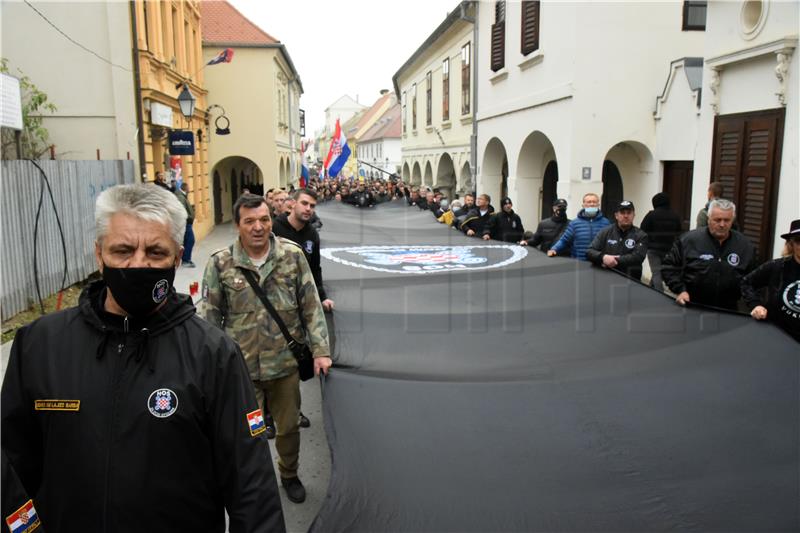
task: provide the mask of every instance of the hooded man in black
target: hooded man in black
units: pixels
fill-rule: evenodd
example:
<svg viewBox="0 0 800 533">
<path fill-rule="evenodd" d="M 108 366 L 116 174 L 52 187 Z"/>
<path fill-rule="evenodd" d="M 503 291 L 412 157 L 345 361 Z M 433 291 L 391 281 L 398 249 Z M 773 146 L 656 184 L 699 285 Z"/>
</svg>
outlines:
<svg viewBox="0 0 800 533">
<path fill-rule="evenodd" d="M 652 274 L 651 281 L 651 286 L 659 290 L 663 290 L 663 279 L 661 273 L 661 264 L 665 256 L 671 248 L 675 239 L 683 232 L 680 216 L 671 209 L 669 196 L 662 192 L 656 194 L 652 199 L 653 210 L 647 213 L 642 222 L 641 229 L 648 234 L 648 247 L 647 256 Z"/>
<path fill-rule="evenodd" d="M 566 215 L 567 205 L 567 201 L 563 199 L 557 199 L 553 204 L 553 212 L 552 216 L 541 220 L 535 233 L 526 232 L 519 244 L 537 247 L 542 251 L 546 253 L 559 239 L 570 222 Z M 558 255 L 569 256 L 571 251 L 568 247 Z"/>
<path fill-rule="evenodd" d="M 483 239 L 486 240 L 492 239 L 506 242 L 517 243 L 522 239 L 524 229 L 520 217 L 514 212 L 512 200 L 506 197 L 501 200 L 501 211 L 495 214 L 490 218 L 483 231 Z"/>
<path fill-rule="evenodd" d="M 95 254 L 103 278 L 83 291 L 78 307 L 47 315 L 17 331 L 2 389 L 2 449 L 34 506 L 45 531 L 137 532 L 142 531 L 225 531 L 227 510 L 230 531 L 283 531 L 285 526 L 262 418 L 241 352 L 229 337 L 197 316 L 190 297 L 177 294 L 172 286 L 175 269 L 179 264 L 186 213 L 174 195 L 158 187 L 123 185 L 109 188 L 98 196 L 96 213 L 97 239 Z"/>
</svg>

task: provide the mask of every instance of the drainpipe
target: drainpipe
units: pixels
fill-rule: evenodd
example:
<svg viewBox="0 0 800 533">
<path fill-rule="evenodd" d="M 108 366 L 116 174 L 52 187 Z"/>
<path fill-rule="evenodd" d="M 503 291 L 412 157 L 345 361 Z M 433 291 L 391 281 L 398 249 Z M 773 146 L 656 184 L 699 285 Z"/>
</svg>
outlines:
<svg viewBox="0 0 800 533">
<path fill-rule="evenodd" d="M 137 139 L 139 158 L 139 175 L 142 182 L 146 182 L 146 167 L 144 143 L 144 123 L 142 105 L 141 80 L 139 64 L 138 31 L 136 21 L 136 15 L 135 0 L 131 0 L 129 4 L 133 42 L 132 50 L 133 58 L 133 68 L 137 124 Z"/>
<path fill-rule="evenodd" d="M 473 176 L 474 189 L 477 189 L 477 129 L 478 125 L 477 120 L 478 96 L 477 60 L 478 54 L 478 29 L 476 17 L 467 16 L 467 8 L 468 4 L 474 4 L 477 15 L 478 3 L 465 1 L 460 4 L 460 19 L 473 24 L 473 40 L 471 64 L 472 68 L 472 92 L 471 111 L 473 115 L 472 130 L 472 134 L 470 140 L 470 165 Z"/>
<path fill-rule="evenodd" d="M 292 102 L 291 94 L 292 90 L 292 84 L 295 78 L 289 80 L 287 95 L 288 125 L 289 134 L 290 154 L 291 152 L 290 163 L 290 175 L 287 181 L 287 185 L 292 184 L 295 177 L 296 167 L 295 157 L 294 134 L 292 128 L 292 119 L 294 111 L 291 106 Z"/>
</svg>

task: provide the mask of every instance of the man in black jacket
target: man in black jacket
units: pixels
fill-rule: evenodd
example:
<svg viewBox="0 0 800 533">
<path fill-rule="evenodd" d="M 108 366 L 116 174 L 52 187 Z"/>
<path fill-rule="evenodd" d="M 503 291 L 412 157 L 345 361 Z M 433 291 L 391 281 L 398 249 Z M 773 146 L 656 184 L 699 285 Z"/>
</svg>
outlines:
<svg viewBox="0 0 800 533">
<path fill-rule="evenodd" d="M 174 195 L 158 187 L 126 185 L 109 188 L 98 196 L 95 216 L 97 231 L 95 254 L 103 279 L 84 289 L 78 307 L 45 316 L 17 332 L 2 390 L 2 448 L 48 532 L 69 531 L 225 531 L 227 510 L 230 532 L 283 531 L 285 527 L 263 420 L 241 351 L 229 337 L 197 316 L 190 297 L 176 294 L 172 285 L 180 260 L 186 213 Z"/>
<path fill-rule="evenodd" d="M 546 253 L 560 238 L 570 221 L 566 216 L 567 202 L 565 199 L 557 199 L 552 206 L 553 212 L 552 216 L 541 220 L 535 233 L 526 232 L 519 244 L 537 247 L 542 251 Z M 558 255 L 569 256 L 571 251 L 569 246 Z"/>
<path fill-rule="evenodd" d="M 501 211 L 495 214 L 490 218 L 483 231 L 483 239 L 486 240 L 492 239 L 506 242 L 517 243 L 522 239 L 524 231 L 521 219 L 513 210 L 513 205 L 512 200 L 508 197 L 501 199 Z"/>
<path fill-rule="evenodd" d="M 662 267 L 662 275 L 670 290 L 677 295 L 676 302 L 681 305 L 685 305 L 689 302 L 736 310 L 741 295 L 740 288 L 740 279 L 754 269 L 756 264 L 756 255 L 755 248 L 746 236 L 731 228 L 735 217 L 735 204 L 727 200 L 719 199 L 710 201 L 708 212 L 708 226 L 689 231 L 678 238 L 670 251 L 665 257 Z"/>
<path fill-rule="evenodd" d="M 649 244 L 647 252 L 647 256 L 652 275 L 650 285 L 658 290 L 663 290 L 663 279 L 661 273 L 661 267 L 664 257 L 670 250 L 675 240 L 682 232 L 682 225 L 680 216 L 671 209 L 669 196 L 662 192 L 656 194 L 652 199 L 653 210 L 647 213 L 642 222 L 641 229 L 648 234 Z"/>
<path fill-rule="evenodd" d="M 494 210 L 490 204 L 491 200 L 488 194 L 482 194 L 477 197 L 476 207 L 469 211 L 459 227 L 467 236 L 471 236 L 482 235 L 486 225 L 493 214 Z"/>
<path fill-rule="evenodd" d="M 273 222 L 272 230 L 275 235 L 286 238 L 296 243 L 302 248 L 311 269 L 317 288 L 318 294 L 324 310 L 329 313 L 334 307 L 334 301 L 328 298 L 323 285 L 320 254 L 320 241 L 319 234 L 310 223 L 315 213 L 315 208 L 317 204 L 317 196 L 315 192 L 307 189 L 298 189 L 293 195 L 296 204 L 290 214 L 277 217 Z"/>
<path fill-rule="evenodd" d="M 587 251 L 587 259 L 595 265 L 619 271 L 637 280 L 641 280 L 642 272 L 642 264 L 646 256 L 648 245 L 648 235 L 632 224 L 635 217 L 635 209 L 632 202 L 624 200 L 615 208 L 614 217 L 617 222 L 599 231 Z"/>
</svg>

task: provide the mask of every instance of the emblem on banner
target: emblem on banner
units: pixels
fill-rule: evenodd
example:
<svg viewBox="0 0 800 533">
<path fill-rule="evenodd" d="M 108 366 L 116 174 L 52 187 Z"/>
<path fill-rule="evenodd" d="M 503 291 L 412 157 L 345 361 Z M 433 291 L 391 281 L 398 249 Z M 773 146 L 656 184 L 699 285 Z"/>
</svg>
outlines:
<svg viewBox="0 0 800 533">
<path fill-rule="evenodd" d="M 452 271 L 477 270 L 502 267 L 520 260 L 527 255 L 527 250 L 523 247 L 515 245 L 485 245 L 481 246 L 371 246 L 340 248 L 326 248 L 321 250 L 321 255 L 330 260 L 347 265 L 376 271 L 418 274 Z"/>
</svg>

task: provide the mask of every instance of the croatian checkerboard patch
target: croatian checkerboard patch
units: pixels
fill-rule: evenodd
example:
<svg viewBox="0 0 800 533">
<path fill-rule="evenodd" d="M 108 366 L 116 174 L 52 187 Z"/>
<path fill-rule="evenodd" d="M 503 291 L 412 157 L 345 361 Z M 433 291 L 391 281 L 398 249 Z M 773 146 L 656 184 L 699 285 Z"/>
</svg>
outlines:
<svg viewBox="0 0 800 533">
<path fill-rule="evenodd" d="M 177 410 L 178 404 L 178 397 L 172 390 L 164 388 L 162 389 L 158 389 L 152 392 L 148 399 L 147 405 L 149 410 L 152 415 L 158 418 L 165 418 L 170 416 Z"/>
<path fill-rule="evenodd" d="M 31 500 L 29 500 L 15 512 L 5 519 L 11 533 L 27 533 L 36 530 L 41 525 L 40 520 Z"/>
<path fill-rule="evenodd" d="M 256 410 L 251 412 L 246 415 L 247 420 L 251 435 L 255 436 L 265 431 L 266 429 L 265 421 L 264 420 L 261 409 Z"/>
</svg>

